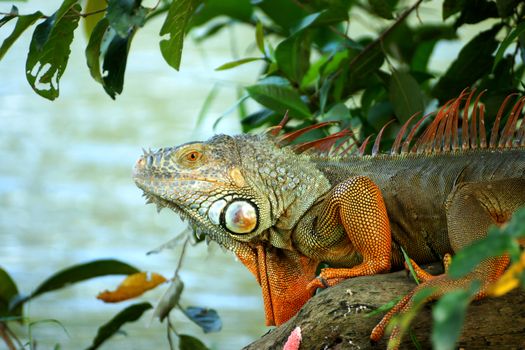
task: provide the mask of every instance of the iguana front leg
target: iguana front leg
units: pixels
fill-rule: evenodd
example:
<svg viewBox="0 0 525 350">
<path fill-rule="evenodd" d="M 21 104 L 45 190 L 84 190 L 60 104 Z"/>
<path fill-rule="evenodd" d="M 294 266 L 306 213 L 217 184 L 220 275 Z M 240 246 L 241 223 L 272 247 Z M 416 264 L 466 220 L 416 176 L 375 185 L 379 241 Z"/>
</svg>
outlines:
<svg viewBox="0 0 525 350">
<path fill-rule="evenodd" d="M 335 225 L 343 225 L 354 251 L 360 254 L 363 262 L 350 268 L 324 268 L 318 278 L 312 281 L 307 287 L 312 290 L 334 285 L 343 280 L 350 277 L 369 275 L 390 271 L 391 261 L 391 231 L 384 201 L 379 188 L 368 177 L 358 176 L 349 179 L 339 184 L 332 189 L 325 200 L 325 207 L 318 219 L 316 229 L 320 237 L 330 235 Z"/>
<path fill-rule="evenodd" d="M 512 179 L 510 180 L 493 181 L 478 183 L 462 183 L 455 188 L 449 196 L 446 205 L 446 214 L 449 239 L 452 247 L 455 252 L 475 241 L 485 237 L 490 226 L 494 224 L 501 225 L 508 221 L 515 210 L 525 204 L 525 179 Z M 449 291 L 460 288 L 468 288 L 474 279 L 482 282 L 480 291 L 474 299 L 484 298 L 487 286 L 499 278 L 507 266 L 509 261 L 507 256 L 488 258 L 482 262 L 470 273 L 464 277 L 457 279 L 453 279 L 445 274 L 429 278 L 418 286 L 387 313 L 371 333 L 371 341 L 378 341 L 383 335 L 387 325 L 394 315 L 405 312 L 411 309 L 414 303 L 413 298 L 416 293 L 424 288 L 434 288 L 432 293 L 426 301 L 437 299 Z M 396 326 L 392 332 L 389 344 L 389 349 L 396 349 L 400 342 L 400 330 Z"/>
</svg>

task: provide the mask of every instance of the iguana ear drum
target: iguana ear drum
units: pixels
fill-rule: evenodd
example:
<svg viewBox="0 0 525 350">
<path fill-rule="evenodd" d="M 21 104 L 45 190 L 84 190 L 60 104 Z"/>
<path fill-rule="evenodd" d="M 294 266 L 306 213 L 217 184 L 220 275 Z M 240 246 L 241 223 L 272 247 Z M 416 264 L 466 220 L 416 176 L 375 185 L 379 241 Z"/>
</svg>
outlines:
<svg viewBox="0 0 525 350">
<path fill-rule="evenodd" d="M 222 211 L 220 221 L 222 226 L 231 233 L 236 235 L 247 234 L 255 231 L 258 225 L 258 209 L 251 201 L 245 200 L 237 200 L 229 203 Z"/>
</svg>

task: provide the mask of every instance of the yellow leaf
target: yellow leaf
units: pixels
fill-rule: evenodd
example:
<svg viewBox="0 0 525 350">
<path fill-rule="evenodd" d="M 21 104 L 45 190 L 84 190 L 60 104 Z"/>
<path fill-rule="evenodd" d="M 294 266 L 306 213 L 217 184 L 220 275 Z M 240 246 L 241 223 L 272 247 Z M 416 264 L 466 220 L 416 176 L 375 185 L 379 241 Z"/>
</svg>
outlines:
<svg viewBox="0 0 525 350">
<path fill-rule="evenodd" d="M 520 260 L 515 263 L 511 266 L 508 269 L 498 280 L 489 286 L 487 290 L 487 294 L 491 296 L 499 296 L 503 295 L 507 293 L 513 289 L 519 286 L 520 281 L 519 276 L 525 269 L 525 251 L 520 255 Z"/>
<path fill-rule="evenodd" d="M 134 298 L 141 295 L 145 292 L 156 287 L 166 281 L 166 278 L 159 274 L 153 273 L 140 272 L 130 275 L 118 286 L 116 290 L 112 291 L 107 290 L 98 294 L 97 298 L 106 302 L 114 303 Z"/>
<path fill-rule="evenodd" d="M 104 17 L 105 13 L 103 12 L 97 12 L 104 10 L 107 6 L 107 0 L 85 0 L 84 12 L 89 14 L 93 13 L 94 14 L 84 17 L 84 31 L 87 38 L 89 38 L 93 29 L 98 22 Z"/>
</svg>

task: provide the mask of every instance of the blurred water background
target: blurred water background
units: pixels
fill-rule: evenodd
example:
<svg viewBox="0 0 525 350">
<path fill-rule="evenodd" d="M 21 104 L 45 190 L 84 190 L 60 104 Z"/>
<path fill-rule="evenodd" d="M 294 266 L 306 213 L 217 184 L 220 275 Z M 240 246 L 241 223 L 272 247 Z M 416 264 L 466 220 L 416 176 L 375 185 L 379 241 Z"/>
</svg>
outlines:
<svg viewBox="0 0 525 350">
<path fill-rule="evenodd" d="M 87 42 L 81 27 L 77 30 L 68 67 L 61 81 L 59 98 L 52 103 L 36 95 L 25 80 L 24 66 L 32 30 L 28 30 L 7 54 L 0 65 L 0 265 L 10 273 L 23 293 L 28 293 L 51 274 L 70 265 L 103 258 L 120 259 L 146 271 L 154 271 L 171 278 L 181 249 L 170 250 L 157 255 L 146 256 L 146 252 L 171 239 L 186 227 L 175 214 L 166 210 L 157 215 L 154 206 L 145 206 L 143 198 L 131 179 L 131 168 L 144 147 L 156 148 L 209 137 L 213 134 L 212 123 L 238 99 L 236 87 L 254 83 L 256 76 L 254 66 L 216 73 L 214 68 L 232 59 L 232 39 L 241 51 L 251 42 L 253 33 L 240 27 L 205 42 L 205 50 L 190 39 L 185 43 L 181 72 L 176 72 L 163 61 L 158 46 L 161 17 L 138 31 L 133 41 L 127 67 L 124 91 L 114 102 L 89 75 L 83 52 Z M 175 311 L 172 318 L 178 331 L 198 336 L 213 349 L 236 349 L 265 333 L 263 309 L 259 288 L 249 272 L 230 255 L 218 250 L 209 254 L 204 244 L 188 250 L 181 274 L 186 285 L 181 304 L 204 306 L 217 309 L 224 323 L 222 332 L 202 336 L 203 332 Z M 54 323 L 42 323 L 33 327 L 33 336 L 39 344 L 38 349 L 52 349 L 57 342 L 65 349 L 81 349 L 88 346 L 100 326 L 128 304 L 107 305 L 94 298 L 99 291 L 116 287 L 122 276 L 101 278 L 72 286 L 62 291 L 45 294 L 29 303 L 26 311 L 31 320 L 57 319 L 66 327 L 69 337 Z M 150 311 L 138 323 L 124 326 L 128 336 L 116 335 L 103 349 L 168 349 L 165 325 L 151 319 Z M 23 15 L 39 9 L 50 15 L 62 1 L 16 3 Z M 221 121 L 214 132 L 231 133 L 239 132 L 238 117 L 233 113 Z M 196 121 L 204 101 L 213 88 L 217 94 L 205 118 L 197 127 Z M 165 288 L 161 287 L 141 298 L 155 304 Z M 0 11 L 9 12 L 10 2 L 2 2 Z M 2 27 L 1 40 L 12 27 Z"/>
<path fill-rule="evenodd" d="M 158 49 L 161 17 L 138 31 L 133 41 L 128 62 L 123 94 L 113 102 L 90 77 L 84 60 L 85 37 L 79 27 L 76 34 L 68 67 L 61 81 L 59 98 L 52 103 L 36 95 L 25 80 L 24 67 L 32 29 L 27 31 L 0 63 L 0 265 L 12 275 L 22 293 L 28 293 L 53 272 L 75 264 L 103 258 L 121 259 L 143 270 L 158 272 L 170 278 L 181 249 L 170 250 L 157 255 L 146 256 L 146 252 L 171 239 L 185 227 L 176 215 L 166 210 L 158 214 L 153 206 L 147 206 L 131 179 L 131 168 L 143 147 L 155 148 L 206 138 L 217 132 L 233 134 L 240 131 L 237 113 L 227 114 L 213 131 L 212 125 L 238 98 L 237 88 L 256 82 L 257 62 L 223 72 L 217 72 L 213 69 L 239 56 L 245 58 L 253 42 L 253 29 L 241 26 L 222 31 L 218 36 L 199 45 L 190 39 L 185 42 L 181 71 L 177 73 L 164 62 Z M 223 331 L 202 336 L 202 331 L 176 311 L 172 316 L 176 329 L 199 337 L 213 349 L 238 349 L 266 332 L 260 289 L 251 275 L 232 255 L 218 250 L 210 252 L 204 244 L 188 250 L 181 274 L 186 285 L 181 304 L 205 306 L 217 309 L 223 321 Z M 104 277 L 41 296 L 28 304 L 26 311 L 31 320 L 56 319 L 65 326 L 69 335 L 54 323 L 39 323 L 31 330 L 41 349 L 51 349 L 58 343 L 65 349 L 82 349 L 90 344 L 98 328 L 126 305 L 106 305 L 95 299 L 97 292 L 115 287 L 123 277 Z M 165 326 L 152 319 L 150 311 L 138 323 L 125 325 L 127 336 L 118 334 L 102 348 L 107 349 L 168 349 Z M 431 63 L 435 68 L 445 67 L 461 46 L 457 42 L 438 47 Z M 21 13 L 26 14 L 38 9 L 50 15 L 62 1 L 16 3 Z M 197 117 L 211 89 L 217 94 L 203 120 L 197 123 Z M 140 298 L 155 304 L 165 288 L 159 288 Z M 421 9 L 421 15 L 439 18 L 438 9 Z M 0 31 L 2 41 L 14 24 L 13 20 Z M 0 11 L 8 12 L 11 4 L 3 1 Z M 17 330 L 22 335 L 28 330 L 21 325 Z M 353 25 L 352 30 L 360 30 L 358 23 Z"/>
</svg>

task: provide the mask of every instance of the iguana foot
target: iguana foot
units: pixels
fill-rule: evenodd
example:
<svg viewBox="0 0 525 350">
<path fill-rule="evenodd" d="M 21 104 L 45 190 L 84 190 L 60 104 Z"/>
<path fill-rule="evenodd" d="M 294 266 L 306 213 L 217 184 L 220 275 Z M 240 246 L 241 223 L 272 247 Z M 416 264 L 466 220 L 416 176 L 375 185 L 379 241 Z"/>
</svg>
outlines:
<svg viewBox="0 0 525 350">
<path fill-rule="evenodd" d="M 429 273 L 420 267 L 414 260 L 410 259 L 409 259 L 413 270 L 419 282 L 426 282 L 439 276 L 441 275 L 433 275 Z M 444 273 L 447 273 L 449 267 L 452 260 L 452 256 L 448 253 L 443 256 Z M 407 271 L 411 269 L 405 261 L 404 266 Z"/>
<path fill-rule="evenodd" d="M 312 292 L 319 288 L 324 288 L 335 285 L 348 278 L 361 276 L 372 275 L 388 272 L 391 266 L 389 260 L 385 257 L 380 257 L 377 259 L 367 261 L 351 268 L 326 268 L 322 269 L 318 277 L 310 282 L 307 287 L 308 291 Z"/>
<path fill-rule="evenodd" d="M 508 256 L 501 256 L 487 259 L 481 263 L 474 271 L 464 277 L 457 279 L 453 279 L 445 273 L 437 276 L 433 276 L 425 272 L 428 275 L 433 277 L 421 283 L 395 305 L 382 319 L 374 328 L 371 333 L 370 338 L 372 342 L 378 342 L 383 336 L 386 330 L 388 324 L 394 316 L 408 312 L 417 304 L 439 299 L 443 295 L 451 291 L 459 289 L 467 289 L 473 281 L 477 280 L 483 282 L 480 290 L 472 299 L 477 300 L 486 296 L 485 290 L 487 286 L 498 279 L 503 273 L 509 261 Z M 395 326 L 392 330 L 389 341 L 388 349 L 396 350 L 399 346 L 403 333 L 399 326 Z M 417 294 L 424 289 L 431 291 L 418 300 Z"/>
<path fill-rule="evenodd" d="M 309 293 L 313 293 L 318 289 L 322 289 L 330 287 L 335 285 L 339 283 L 345 279 L 346 278 L 328 278 L 330 279 L 325 278 L 320 275 L 314 279 L 307 285 L 307 289 Z"/>
</svg>

